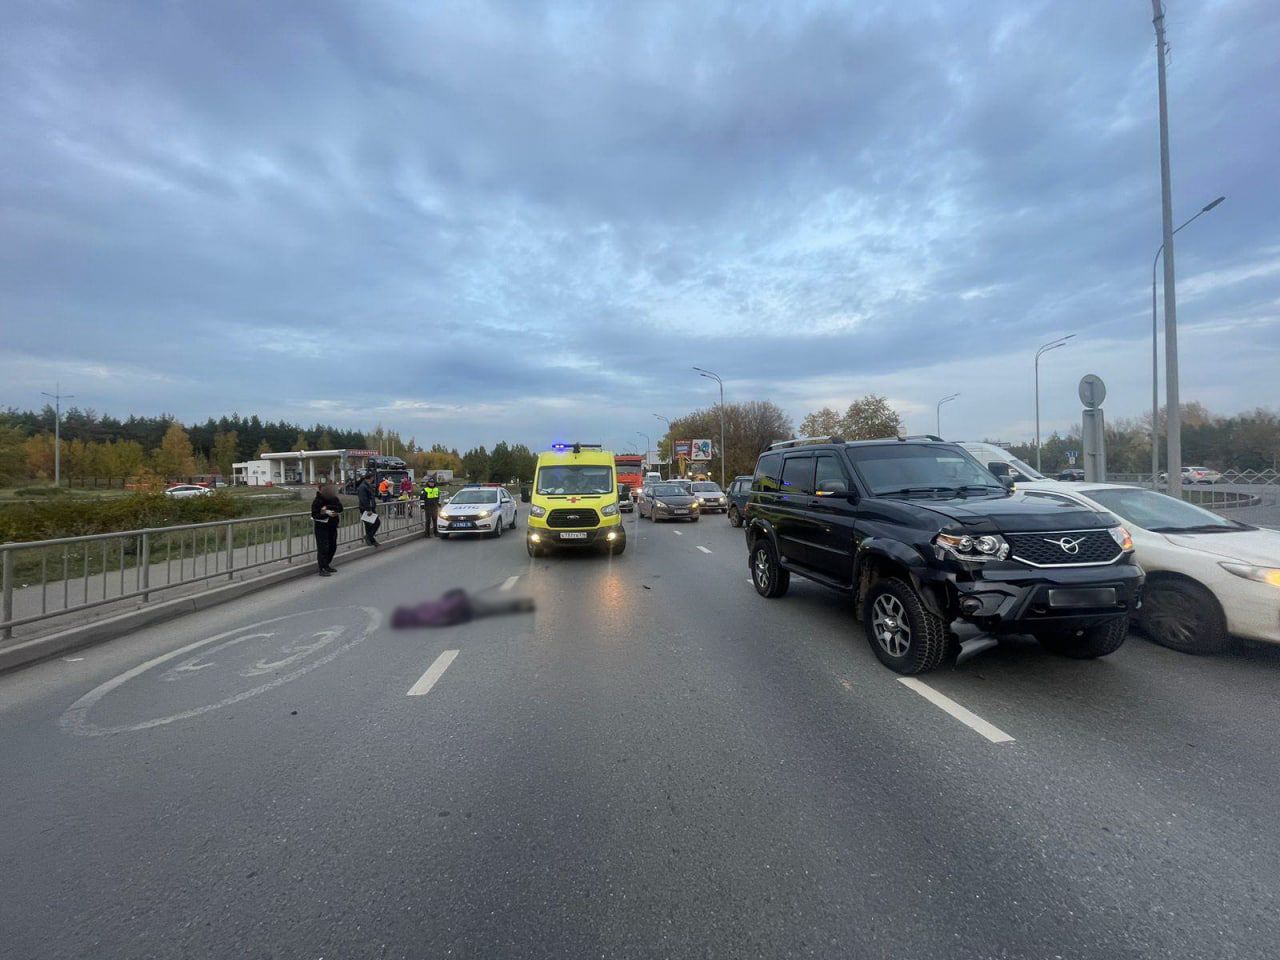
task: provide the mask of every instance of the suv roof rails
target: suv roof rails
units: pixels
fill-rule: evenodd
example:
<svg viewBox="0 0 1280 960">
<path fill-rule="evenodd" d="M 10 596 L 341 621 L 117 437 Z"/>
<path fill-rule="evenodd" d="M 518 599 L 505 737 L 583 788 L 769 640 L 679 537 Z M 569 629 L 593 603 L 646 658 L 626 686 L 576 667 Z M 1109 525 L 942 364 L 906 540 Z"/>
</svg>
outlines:
<svg viewBox="0 0 1280 960">
<path fill-rule="evenodd" d="M 920 435 L 899 435 L 895 438 L 901 442 L 917 440 L 926 440 L 940 442 L 946 442 L 939 436 L 931 434 L 924 434 Z"/>
<path fill-rule="evenodd" d="M 769 450 L 782 449 L 806 444 L 827 443 L 840 443 L 844 442 L 841 438 L 834 436 L 812 436 L 808 437 L 803 437 L 772 443 L 768 448 Z"/>
</svg>

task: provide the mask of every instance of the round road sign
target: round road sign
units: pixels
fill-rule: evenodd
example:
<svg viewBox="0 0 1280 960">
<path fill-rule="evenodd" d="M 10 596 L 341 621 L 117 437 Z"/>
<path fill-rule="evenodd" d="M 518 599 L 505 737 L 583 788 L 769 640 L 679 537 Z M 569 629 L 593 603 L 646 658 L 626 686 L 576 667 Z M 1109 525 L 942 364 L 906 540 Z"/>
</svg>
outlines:
<svg viewBox="0 0 1280 960">
<path fill-rule="evenodd" d="M 1105 385 L 1098 375 L 1089 374 L 1082 378 L 1079 385 L 1079 397 L 1086 408 L 1093 409 L 1099 407 L 1105 399 L 1106 393 Z"/>
</svg>

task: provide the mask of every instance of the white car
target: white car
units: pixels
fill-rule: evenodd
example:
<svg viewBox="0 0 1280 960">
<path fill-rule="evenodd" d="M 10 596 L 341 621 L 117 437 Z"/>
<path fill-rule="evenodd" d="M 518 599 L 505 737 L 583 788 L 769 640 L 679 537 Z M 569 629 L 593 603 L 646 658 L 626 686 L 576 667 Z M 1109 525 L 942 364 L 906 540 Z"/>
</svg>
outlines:
<svg viewBox="0 0 1280 960">
<path fill-rule="evenodd" d="M 694 481 L 692 485 L 692 493 L 698 501 L 701 509 L 706 512 L 726 512 L 728 508 L 728 501 L 727 496 L 717 483 L 709 481 Z"/>
<path fill-rule="evenodd" d="M 191 484 L 178 484 L 165 489 L 165 496 L 176 498 L 188 498 L 212 495 L 215 492 L 210 488 L 199 485 Z"/>
<path fill-rule="evenodd" d="M 503 486 L 496 484 L 477 484 L 462 487 L 438 512 L 438 531 L 442 539 L 458 534 L 483 534 L 487 536 L 501 536 L 504 531 L 515 527 L 517 520 L 517 508 L 514 500 Z"/>
<path fill-rule="evenodd" d="M 1182 484 L 1186 485 L 1197 483 L 1213 484 L 1220 482 L 1224 479 L 1220 472 L 1204 466 L 1183 466 L 1180 472 Z M 1167 472 L 1163 472 L 1158 476 L 1161 483 L 1167 482 Z"/>
<path fill-rule="evenodd" d="M 1126 485 L 1045 481 L 1019 488 L 1025 495 L 1108 510 L 1124 521 L 1134 540 L 1136 558 L 1147 574 L 1137 625 L 1155 642 L 1186 653 L 1212 653 L 1226 648 L 1230 635 L 1280 645 L 1280 531 L 1256 528 L 1226 518 L 1195 505 L 1140 487 Z"/>
</svg>

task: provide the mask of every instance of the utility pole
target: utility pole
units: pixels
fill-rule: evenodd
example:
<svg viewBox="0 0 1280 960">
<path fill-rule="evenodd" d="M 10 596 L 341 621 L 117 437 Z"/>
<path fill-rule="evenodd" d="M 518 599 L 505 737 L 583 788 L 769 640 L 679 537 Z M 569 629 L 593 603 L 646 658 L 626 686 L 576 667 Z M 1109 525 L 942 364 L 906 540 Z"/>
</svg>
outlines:
<svg viewBox="0 0 1280 960">
<path fill-rule="evenodd" d="M 940 410 L 942 405 L 957 398 L 961 394 L 957 393 L 938 400 L 936 406 L 936 435 L 940 437 L 942 432 L 941 429 Z"/>
<path fill-rule="evenodd" d="M 1181 499 L 1181 427 L 1178 368 L 1174 245 L 1168 129 L 1165 53 L 1164 11 L 1161 0 L 1152 0 L 1153 18 L 1157 44 L 1158 88 L 1163 242 L 1165 340 L 1166 357 L 1167 425 L 1167 493 Z"/>
<path fill-rule="evenodd" d="M 721 433 L 720 442 L 721 489 L 725 490 L 725 462 L 726 458 L 725 441 L 725 415 L 723 381 L 718 375 L 710 371 L 694 366 L 693 369 L 703 377 L 715 380 L 719 386 L 720 401 L 719 405 Z"/>
<path fill-rule="evenodd" d="M 55 486 L 60 488 L 60 404 L 62 399 L 73 399 L 75 395 L 60 395 L 60 383 L 55 382 L 55 393 L 42 392 L 43 396 L 55 399 Z"/>
<path fill-rule="evenodd" d="M 1037 349 L 1034 360 L 1035 378 L 1035 425 L 1036 467 L 1037 471 L 1041 471 L 1040 407 L 1039 398 L 1039 386 L 1038 367 L 1039 359 L 1043 354 L 1066 345 L 1069 340 L 1075 337 L 1074 333 L 1042 345 Z"/>
</svg>

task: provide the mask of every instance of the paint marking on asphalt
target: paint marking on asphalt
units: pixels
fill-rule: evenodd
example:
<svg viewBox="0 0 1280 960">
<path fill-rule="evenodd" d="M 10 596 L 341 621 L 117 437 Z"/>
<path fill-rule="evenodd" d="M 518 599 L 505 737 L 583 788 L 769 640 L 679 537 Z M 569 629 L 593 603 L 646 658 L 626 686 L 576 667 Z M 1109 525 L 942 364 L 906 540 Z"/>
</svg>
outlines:
<svg viewBox="0 0 1280 960">
<path fill-rule="evenodd" d="M 82 657 L 65 657 L 61 659 L 65 662 L 79 662 L 85 659 Z"/>
<path fill-rule="evenodd" d="M 682 536 L 684 534 L 680 531 L 676 529 L 673 533 L 678 536 Z"/>
<path fill-rule="evenodd" d="M 502 591 L 509 591 L 514 587 L 520 577 L 516 575 L 507 578 L 499 588 Z"/>
<path fill-rule="evenodd" d="M 700 551 L 706 554 L 710 554 L 713 552 L 701 544 L 696 547 Z"/>
<path fill-rule="evenodd" d="M 948 697 L 930 687 L 922 681 L 912 677 L 899 677 L 899 681 L 950 715 L 993 743 L 1014 742 L 1014 738 L 978 716 Z"/>
<path fill-rule="evenodd" d="M 428 693 L 458 655 L 459 650 L 447 650 L 442 652 L 424 674 L 407 692 L 407 696 L 422 696 Z"/>
</svg>

